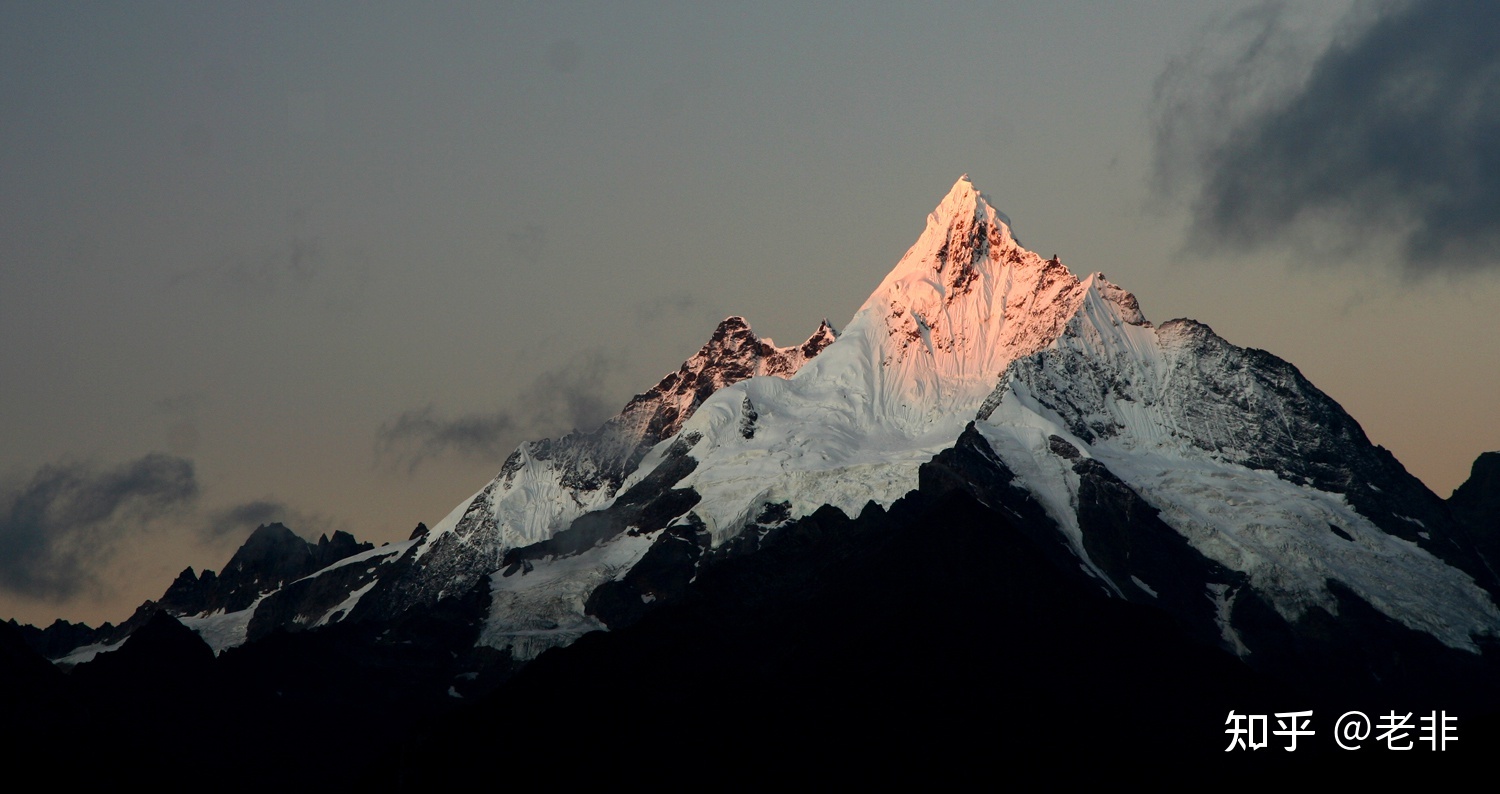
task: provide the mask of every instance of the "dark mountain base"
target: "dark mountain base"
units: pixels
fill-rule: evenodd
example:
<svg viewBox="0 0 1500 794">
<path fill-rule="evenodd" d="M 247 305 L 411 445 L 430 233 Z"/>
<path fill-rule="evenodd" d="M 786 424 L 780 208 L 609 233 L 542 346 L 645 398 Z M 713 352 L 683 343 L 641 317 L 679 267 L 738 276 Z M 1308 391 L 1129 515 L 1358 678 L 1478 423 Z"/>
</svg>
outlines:
<svg viewBox="0 0 1500 794">
<path fill-rule="evenodd" d="M 966 495 L 934 500 L 911 496 L 887 514 L 872 508 L 855 521 L 827 508 L 780 536 L 782 542 L 704 570 L 686 599 L 652 612 L 627 630 L 587 636 L 571 647 L 549 652 L 475 709 L 467 711 L 405 756 L 401 781 L 422 787 L 494 777 L 508 782 L 650 778 L 682 784 L 704 780 L 779 784 L 812 776 L 833 780 L 1005 780 L 1019 774 L 1128 783 L 1209 773 L 1268 777 L 1327 768 L 1349 776 L 1449 767 L 1485 757 L 1496 732 L 1465 716 L 1460 741 L 1443 753 L 1349 753 L 1333 747 L 1333 723 L 1349 707 L 1262 675 L 1219 650 L 1195 643 L 1159 611 L 1099 596 L 1050 565 L 1035 544 Z M 1313 709 L 1316 736 L 1302 739 L 1296 754 L 1274 749 L 1226 754 L 1225 718 L 1232 708 L 1241 714 Z"/>
<path fill-rule="evenodd" d="M 455 670 L 482 667 L 501 677 L 512 667 L 508 655 L 473 648 L 478 618 L 482 617 L 487 592 L 475 592 L 408 615 L 390 626 L 343 626 L 293 634 L 279 632 L 215 658 L 205 642 L 165 612 L 158 612 L 119 649 L 62 673 L 24 645 L 13 628 L 0 623 L 0 757 L 10 768 L 36 770 L 66 787 L 131 782 L 235 790 L 347 788 L 352 781 L 371 774 L 372 759 L 389 759 L 434 722 L 458 711 L 464 701 L 450 693 Z M 388 782 L 372 780 L 378 789 L 388 788 Z"/>
<path fill-rule="evenodd" d="M 232 612 L 247 608 L 263 594 L 286 585 L 347 557 L 372 549 L 374 544 L 357 542 L 348 532 L 336 531 L 331 540 L 325 533 L 316 544 L 305 540 L 279 522 L 259 526 L 236 552 L 219 575 L 207 569 L 200 576 L 190 567 L 181 572 L 158 601 L 146 600 L 132 615 L 118 626 L 108 623 L 96 628 L 60 620 L 43 629 L 10 621 L 33 650 L 49 659 L 57 659 L 82 646 L 100 643 L 116 644 L 144 626 L 160 611 L 179 616 L 205 613 L 217 610 Z M 348 594 L 341 594 L 335 604 Z"/>
<path fill-rule="evenodd" d="M 828 508 L 775 532 L 757 552 L 706 564 L 677 600 L 640 615 L 631 625 L 547 653 L 518 673 L 505 655 L 471 649 L 487 600 L 479 590 L 379 628 L 350 625 L 294 634 L 277 633 L 212 660 L 199 640 L 163 613 L 124 647 L 64 676 L 28 657 L 17 637 L 4 646 L 10 712 L 3 726 L 12 764 L 64 773 L 69 782 L 171 781 L 173 786 L 420 789 L 447 784 L 633 780 L 669 787 L 703 784 L 783 785 L 793 781 L 1100 781 L 1124 785 L 1168 779 L 1282 781 L 1313 771 L 1377 780 L 1478 766 L 1500 745 L 1500 720 L 1469 702 L 1429 702 L 1407 688 L 1333 689 L 1312 678 L 1273 678 L 1202 642 L 1159 609 L 1101 596 L 1087 578 L 1060 570 L 1037 541 L 965 493 L 911 495 L 886 512 L 871 507 L 855 520 Z M 1409 753 L 1337 750 L 1333 721 L 1356 708 L 1375 717 L 1392 708 L 1459 715 L 1458 741 L 1439 754 L 1420 744 Z M 1229 710 L 1248 715 L 1312 709 L 1314 734 L 1288 754 L 1281 736 L 1267 750 L 1224 752 Z M 45 734 L 28 731 L 37 709 L 46 709 Z M 478 668 L 487 675 L 458 681 L 454 673 Z"/>
</svg>

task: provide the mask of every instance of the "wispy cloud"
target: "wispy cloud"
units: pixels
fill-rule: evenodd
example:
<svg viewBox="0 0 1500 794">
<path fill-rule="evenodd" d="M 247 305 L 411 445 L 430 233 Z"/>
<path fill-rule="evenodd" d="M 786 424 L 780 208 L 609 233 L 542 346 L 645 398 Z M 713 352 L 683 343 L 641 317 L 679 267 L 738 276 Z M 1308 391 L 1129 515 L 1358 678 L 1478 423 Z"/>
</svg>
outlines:
<svg viewBox="0 0 1500 794">
<path fill-rule="evenodd" d="M 98 588 L 100 570 L 114 555 L 120 544 L 156 528 L 165 520 L 190 510 L 200 493 L 192 462 L 184 458 L 156 453 L 107 469 L 85 464 L 49 465 L 40 467 L 27 480 L 4 488 L 0 501 L 0 589 L 31 598 L 63 602 L 85 590 Z"/>
<path fill-rule="evenodd" d="M 455 455 L 483 460 L 502 460 L 521 440 L 563 433 L 573 429 L 592 430 L 618 410 L 617 397 L 607 389 L 607 377 L 619 367 L 618 359 L 599 349 L 579 353 L 561 367 L 540 374 L 512 406 L 499 410 L 454 416 L 444 414 L 432 405 L 406 410 L 379 428 L 376 435 L 376 458 L 405 466 L 413 474 L 423 462 L 442 456 Z"/>
<path fill-rule="evenodd" d="M 272 497 L 264 497 L 212 511 L 201 524 L 201 534 L 208 540 L 232 539 L 238 542 L 260 525 L 280 522 L 303 537 L 314 538 L 321 534 L 329 534 L 339 528 L 334 520 L 322 515 L 301 510 Z"/>
<path fill-rule="evenodd" d="M 532 429 L 552 428 L 550 432 L 575 429 L 591 430 L 601 424 L 620 408 L 614 403 L 618 398 L 607 390 L 607 377 L 620 367 L 620 359 L 596 348 L 571 357 L 567 364 L 557 369 L 541 373 L 525 393 L 519 407 L 529 417 Z"/>
<path fill-rule="evenodd" d="M 221 273 L 224 283 L 233 290 L 247 295 L 264 296 L 286 289 L 298 290 L 308 288 L 323 274 L 327 263 L 321 237 L 300 233 L 294 233 L 281 244 L 250 255 L 225 258 Z"/>
<path fill-rule="evenodd" d="M 448 454 L 484 459 L 493 459 L 501 456 L 504 449 L 517 437 L 520 422 L 508 411 L 450 417 L 442 415 L 433 405 L 404 411 L 393 420 L 383 424 L 377 432 L 376 457 L 402 462 L 414 473 L 424 461 Z"/>
<path fill-rule="evenodd" d="M 216 294 L 249 303 L 290 298 L 315 300 L 323 309 L 343 313 L 356 308 L 376 276 L 362 253 L 345 251 L 340 254 L 316 228 L 306 211 L 297 209 L 288 213 L 286 230 L 281 235 L 269 238 L 264 245 L 223 252 L 217 260 L 175 274 L 170 280 L 172 286 L 189 285 L 206 289 Z"/>
<path fill-rule="evenodd" d="M 664 319 L 679 317 L 704 310 L 703 303 L 695 296 L 683 290 L 659 295 L 637 305 L 636 312 L 638 321 L 643 324 L 658 322 Z"/>
<path fill-rule="evenodd" d="M 1163 194 L 1186 200 L 1193 209 L 1189 246 L 1200 253 L 1296 248 L 1330 261 L 1388 254 L 1409 275 L 1465 272 L 1500 267 L 1500 115 L 1500 5 L 1474 0 L 1418 0 L 1357 5 L 1330 40 L 1311 46 L 1293 31 L 1285 3 L 1267 3 L 1241 14 L 1211 34 L 1204 45 L 1171 62 L 1157 82 L 1154 108 L 1157 185 Z"/>
</svg>

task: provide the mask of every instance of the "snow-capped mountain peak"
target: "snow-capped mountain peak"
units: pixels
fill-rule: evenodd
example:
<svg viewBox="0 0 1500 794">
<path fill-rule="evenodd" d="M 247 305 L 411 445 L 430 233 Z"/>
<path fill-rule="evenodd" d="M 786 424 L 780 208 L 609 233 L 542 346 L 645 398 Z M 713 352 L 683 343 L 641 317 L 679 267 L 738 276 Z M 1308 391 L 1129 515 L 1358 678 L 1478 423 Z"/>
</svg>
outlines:
<svg viewBox="0 0 1500 794">
<path fill-rule="evenodd" d="M 922 695 L 918 710 L 850 740 L 873 747 L 932 713 L 925 703 L 989 697 L 975 714 L 1015 705 L 1014 681 L 1036 684 L 1028 713 L 1048 713 L 1056 690 L 1068 693 L 1052 734 L 1098 713 L 1162 713 L 1168 726 L 1197 726 L 1180 742 L 1147 730 L 1149 746 L 1189 749 L 1226 713 L 1293 694 L 1300 709 L 1371 701 L 1459 709 L 1500 702 L 1495 656 L 1500 633 L 1500 546 L 1494 540 L 1500 455 L 1477 461 L 1474 478 L 1445 505 L 1287 361 L 1230 343 L 1194 319 L 1148 323 L 1135 296 L 1098 272 L 1081 276 L 1020 246 L 1007 219 L 963 176 L 940 202 L 917 240 L 839 334 L 825 320 L 803 344 L 780 348 L 738 316 L 726 318 L 697 352 L 598 428 L 520 445 L 491 481 L 434 525 L 378 549 L 341 534 L 312 546 L 279 525 L 260 527 L 219 576 L 184 571 L 160 602 L 142 605 L 140 642 L 86 645 L 93 630 L 67 625 L 31 631 L 85 682 L 196 655 L 179 688 L 196 705 L 209 681 L 274 717 L 254 733 L 273 736 L 299 702 L 304 714 L 401 715 L 402 690 L 436 714 L 451 711 L 450 699 L 483 696 L 475 721 L 402 755 L 435 758 L 439 746 L 487 765 L 489 746 L 548 751 L 601 705 L 649 735 L 670 734 L 707 691 L 723 725 L 754 725 L 727 746 L 750 746 L 784 728 L 787 703 L 812 715 L 849 712 L 856 728 L 871 718 L 856 706 L 891 681 Z M 118 677 L 132 704 L 152 689 Z M 215 663 L 208 652 L 248 643 L 245 652 Z M 958 669 L 958 686 L 921 690 Z M 511 726 L 498 745 L 488 730 Z M 1225 756 L 1210 734 L 1207 755 Z"/>
<path fill-rule="evenodd" d="M 1353 420 L 1286 363 L 1264 353 L 1235 347 L 1194 321 L 1148 324 L 1134 295 L 1097 273 L 1079 279 L 1056 258 L 1045 259 L 1014 242 L 1009 223 L 967 179 L 961 179 L 932 213 L 920 238 L 858 311 L 836 341 L 788 381 L 746 380 L 714 394 L 682 428 L 697 466 L 676 485 L 702 497 L 691 512 L 717 545 L 757 528 L 759 516 L 780 504 L 786 517 L 808 515 L 826 503 L 855 516 L 870 502 L 885 508 L 918 486 L 918 471 L 978 421 L 977 433 L 1047 512 L 1079 563 L 1117 596 L 1140 589 L 1126 573 L 1095 559 L 1085 507 L 1099 475 L 1133 491 L 1204 559 L 1244 576 L 1285 620 L 1301 620 L 1309 608 L 1339 610 L 1331 578 L 1398 622 L 1458 648 L 1474 649 L 1470 636 L 1500 631 L 1500 612 L 1472 576 L 1483 571 L 1467 548 L 1420 527 L 1443 520 L 1431 494 L 1366 439 Z M 746 405 L 759 410 L 753 438 L 740 433 Z M 1216 599 L 1228 615 L 1236 590 L 1226 579 Z M 1217 502 L 1232 482 L 1239 506 L 1225 511 Z M 1240 641 L 1227 628 L 1224 643 L 1238 650 Z"/>
<path fill-rule="evenodd" d="M 825 319 L 804 343 L 781 348 L 755 334 L 744 317 L 732 316 L 721 321 L 707 342 L 692 356 L 648 390 L 632 398 L 619 413 L 594 430 L 572 432 L 563 437 L 522 443 L 505 461 L 496 477 L 398 555 L 390 555 L 384 564 L 396 566 L 386 575 L 373 568 L 369 575 L 382 579 L 369 595 L 346 607 L 348 615 L 390 614 L 472 588 L 478 580 L 501 567 L 508 552 L 548 541 L 583 515 L 607 508 L 623 491 L 628 479 L 653 446 L 675 435 L 708 397 L 730 385 L 757 376 L 789 377 L 833 343 L 838 335 Z"/>
<path fill-rule="evenodd" d="M 1013 236 L 1009 218 L 995 209 L 965 175 L 958 180 L 927 218 L 926 226 L 918 239 L 886 277 L 872 297 L 924 279 L 933 279 L 950 288 L 962 289 L 961 285 L 972 277 L 976 266 L 982 267 L 981 261 L 988 255 L 998 260 L 1019 245 Z"/>
<path fill-rule="evenodd" d="M 1383 617 L 1459 650 L 1477 650 L 1475 638 L 1500 633 L 1500 612 L 1489 595 L 1495 577 L 1448 527 L 1453 521 L 1442 505 L 1295 368 L 1267 353 L 1236 347 L 1193 320 L 1148 323 L 1134 295 L 1096 272 L 1079 279 L 1056 256 L 1046 259 L 1018 244 L 1007 218 L 964 176 L 941 200 L 918 238 L 839 334 L 825 320 L 803 344 L 783 348 L 755 335 L 742 317 L 724 319 L 700 350 L 596 430 L 522 444 L 484 488 L 411 541 L 356 556 L 263 599 L 248 636 L 279 626 L 392 618 L 411 608 L 466 593 L 489 600 L 479 643 L 523 660 L 637 612 L 673 587 L 685 587 L 708 556 L 754 550 L 773 533 L 828 506 L 854 517 L 923 490 L 923 473 L 938 470 L 989 508 L 1018 521 L 1060 566 L 1114 597 L 1160 603 L 1234 653 L 1252 654 L 1268 613 L 1290 624 L 1361 601 Z"/>
<path fill-rule="evenodd" d="M 929 216 L 921 236 L 871 294 L 826 355 L 796 380 L 843 380 L 859 386 L 854 394 L 867 402 L 869 420 L 910 435 L 925 432 L 939 417 L 963 414 L 970 419 L 1010 362 L 1050 345 L 1081 306 L 1092 282 L 1081 282 L 1056 258 L 1046 259 L 1020 246 L 1012 234 L 1010 221 L 966 177 L 959 180 Z M 1111 296 L 1122 291 L 1099 278 L 1098 290 Z M 1126 318 L 1139 322 L 1139 309 L 1125 310 Z M 1121 297 L 1127 307 L 1135 301 Z"/>
</svg>

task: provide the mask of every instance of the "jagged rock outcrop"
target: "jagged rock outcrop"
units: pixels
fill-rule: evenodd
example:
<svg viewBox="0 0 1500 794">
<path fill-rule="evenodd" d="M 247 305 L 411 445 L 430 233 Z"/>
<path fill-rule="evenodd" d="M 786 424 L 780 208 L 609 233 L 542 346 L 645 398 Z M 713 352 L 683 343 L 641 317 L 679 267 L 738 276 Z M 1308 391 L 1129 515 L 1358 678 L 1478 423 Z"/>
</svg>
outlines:
<svg viewBox="0 0 1500 794">
<path fill-rule="evenodd" d="M 357 542 L 348 532 L 336 531 L 332 537 L 323 534 L 316 544 L 308 542 L 280 523 L 259 526 L 235 553 L 219 575 L 208 569 L 199 577 L 195 577 L 191 568 L 182 572 L 160 601 L 161 606 L 179 615 L 218 611 L 233 612 L 247 608 L 262 595 L 353 555 L 373 549 L 373 544 Z"/>
<path fill-rule="evenodd" d="M 1500 452 L 1483 452 L 1472 464 L 1470 477 L 1454 491 L 1447 501 L 1453 513 L 1466 527 L 1490 570 L 1500 575 Z"/>
<path fill-rule="evenodd" d="M 757 336 L 742 317 L 731 317 L 723 320 L 698 352 L 648 390 L 632 398 L 619 414 L 592 431 L 576 431 L 561 438 L 524 443 L 507 458 L 496 478 L 396 557 L 388 558 L 374 579 L 358 581 L 357 586 L 373 583 L 346 615 L 346 619 L 381 619 L 474 587 L 480 579 L 507 566 L 505 554 L 548 541 L 590 512 L 607 508 L 654 445 L 677 434 L 703 401 L 727 385 L 761 375 L 791 376 L 838 338 L 831 325 L 824 321 L 804 343 L 783 348 Z M 325 598 L 317 605 L 304 605 L 286 613 L 300 615 L 303 622 L 318 622 L 326 612 L 318 613 Z"/>
<path fill-rule="evenodd" d="M 25 635 L 30 646 L 50 659 L 65 659 L 78 648 L 93 646 L 112 651 L 120 647 L 120 643 L 153 620 L 158 612 L 185 619 L 245 611 L 263 596 L 351 556 L 373 550 L 373 543 L 359 542 L 349 533 L 337 530 L 331 538 L 324 533 L 316 544 L 306 541 L 279 522 L 259 526 L 236 551 L 220 575 L 206 569 L 200 577 L 190 567 L 181 572 L 159 600 L 147 600 L 128 619 L 117 626 L 107 623 L 97 629 L 60 620 L 44 630 L 33 629 Z"/>
</svg>

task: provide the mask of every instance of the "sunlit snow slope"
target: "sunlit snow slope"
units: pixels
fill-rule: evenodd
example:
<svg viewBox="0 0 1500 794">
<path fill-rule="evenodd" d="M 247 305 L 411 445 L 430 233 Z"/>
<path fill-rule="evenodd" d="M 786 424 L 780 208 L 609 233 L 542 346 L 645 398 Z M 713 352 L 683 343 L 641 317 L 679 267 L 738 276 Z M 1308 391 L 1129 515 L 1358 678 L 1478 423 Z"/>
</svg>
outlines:
<svg viewBox="0 0 1500 794">
<path fill-rule="evenodd" d="M 1051 345 L 1097 285 L 1079 280 L 1056 260 L 1045 260 L 1018 245 L 1005 218 L 964 177 L 929 217 L 924 233 L 851 320 L 838 340 L 789 380 L 751 379 L 713 396 L 682 429 L 703 436 L 691 453 L 704 464 L 680 485 L 695 489 L 704 499 L 697 511 L 718 543 L 733 536 L 768 503 L 791 502 L 791 515 L 805 515 L 825 503 L 855 515 L 869 500 L 885 506 L 917 486 L 917 467 L 954 442 L 1012 361 Z M 757 411 L 753 436 L 742 432 L 746 409 Z"/>
<path fill-rule="evenodd" d="M 385 620 L 418 606 L 430 606 L 445 597 L 462 595 L 501 569 L 507 554 L 550 541 L 582 516 L 614 506 L 626 491 L 620 486 L 655 444 L 674 435 L 705 399 L 727 385 L 750 377 L 791 375 L 835 340 L 833 328 L 825 322 L 802 344 L 783 348 L 757 336 L 741 317 L 724 319 L 701 350 L 596 430 L 525 443 L 507 458 L 498 475 L 434 526 L 403 543 L 380 549 L 367 567 L 333 566 L 272 596 L 248 627 L 251 640 L 279 626 L 292 629 L 348 620 Z M 649 543 L 620 541 L 530 576 L 494 577 L 492 619 L 480 641 L 510 648 L 524 659 L 603 625 L 584 614 L 584 601 L 592 589 L 640 559 Z M 528 561 L 524 574 L 531 574 L 536 566 Z M 594 541 L 571 551 L 585 552 Z"/>
<path fill-rule="evenodd" d="M 1158 328 L 1145 321 L 1134 296 L 1097 274 L 1083 278 L 1018 246 L 1008 223 L 966 179 L 960 179 L 930 217 L 921 237 L 849 323 L 837 341 L 790 379 L 755 378 L 727 387 L 705 402 L 681 431 L 702 436 L 690 450 L 698 467 L 677 484 L 702 496 L 694 511 L 718 545 L 753 526 L 769 506 L 787 502 L 791 518 L 830 504 L 853 516 L 869 501 L 884 506 L 917 487 L 918 466 L 952 445 L 971 420 L 1069 538 L 1081 562 L 1117 593 L 1140 583 L 1112 581 L 1089 557 L 1078 523 L 1079 480 L 1070 456 L 1058 456 L 1050 439 L 1099 461 L 1161 513 L 1161 518 L 1207 558 L 1238 572 L 1289 621 L 1313 605 L 1337 613 L 1326 583 L 1335 579 L 1380 611 L 1411 628 L 1430 633 L 1452 647 L 1475 649 L 1470 635 L 1494 633 L 1500 617 L 1489 595 L 1453 563 L 1473 560 L 1422 529 L 1435 500 L 1384 451 L 1370 444 L 1351 418 L 1287 364 L 1267 354 L 1234 347 L 1197 322 L 1174 321 Z M 1204 598 L 1234 599 L 1233 590 L 1205 592 Z"/>
<path fill-rule="evenodd" d="M 263 600 L 249 635 L 273 627 L 388 618 L 412 607 L 485 587 L 490 608 L 478 641 L 522 660 L 628 615 L 686 585 L 697 566 L 724 550 L 753 550 L 763 536 L 828 504 L 854 516 L 871 503 L 885 507 L 917 488 L 924 465 L 965 443 L 988 481 L 965 484 L 1020 518 L 1029 504 L 1070 556 L 1067 564 L 1116 597 L 1167 604 L 1184 620 L 1203 619 L 1221 646 L 1244 656 L 1253 652 L 1244 616 L 1261 605 L 1292 626 L 1314 610 L 1334 615 L 1354 597 L 1403 626 L 1458 649 L 1477 651 L 1475 638 L 1500 632 L 1500 616 L 1488 591 L 1494 578 L 1457 530 L 1446 507 L 1291 365 L 1264 352 L 1236 347 L 1193 320 L 1147 323 L 1133 295 L 1096 273 L 1084 278 L 1019 246 L 1008 221 L 964 176 L 933 211 L 917 241 L 837 336 L 826 323 L 803 345 L 781 349 L 755 336 L 740 317 L 726 320 L 700 352 L 596 431 L 521 445 L 491 482 L 430 530 L 362 565 L 327 570 L 296 585 L 309 595 L 278 594 Z M 1162 560 L 1188 560 L 1192 573 L 1161 565 Z"/>
</svg>

